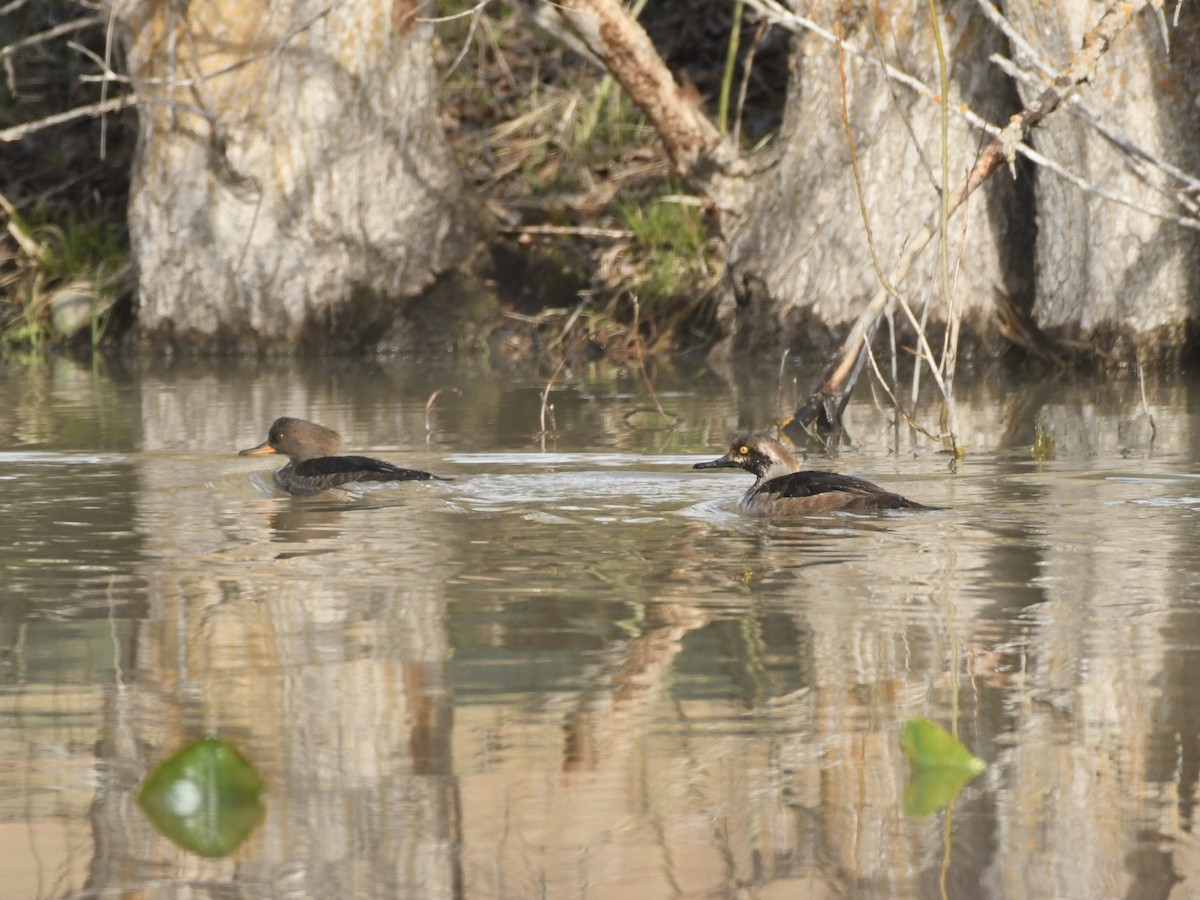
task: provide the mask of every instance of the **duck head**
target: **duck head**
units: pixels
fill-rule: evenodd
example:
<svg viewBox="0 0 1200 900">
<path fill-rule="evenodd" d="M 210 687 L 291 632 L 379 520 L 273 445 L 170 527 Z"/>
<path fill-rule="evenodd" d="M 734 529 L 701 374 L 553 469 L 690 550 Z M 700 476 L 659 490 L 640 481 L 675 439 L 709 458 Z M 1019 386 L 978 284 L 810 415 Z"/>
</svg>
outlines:
<svg viewBox="0 0 1200 900">
<path fill-rule="evenodd" d="M 760 482 L 799 471 L 800 465 L 795 456 L 780 443 L 772 439 L 744 433 L 735 438 L 726 454 L 718 459 L 695 464 L 694 469 L 727 468 L 739 468 L 756 475 Z"/>
<path fill-rule="evenodd" d="M 293 462 L 335 455 L 343 442 L 337 432 L 315 423 L 293 417 L 279 417 L 270 427 L 267 440 L 257 446 L 240 451 L 240 456 L 252 456 L 272 454 L 286 455 Z"/>
</svg>

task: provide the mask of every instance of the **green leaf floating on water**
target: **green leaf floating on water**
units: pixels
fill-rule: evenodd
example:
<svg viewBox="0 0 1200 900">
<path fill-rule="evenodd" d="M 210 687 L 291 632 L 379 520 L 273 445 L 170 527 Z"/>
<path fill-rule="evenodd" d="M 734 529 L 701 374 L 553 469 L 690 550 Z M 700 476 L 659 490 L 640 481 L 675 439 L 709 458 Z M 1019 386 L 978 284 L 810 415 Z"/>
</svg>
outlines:
<svg viewBox="0 0 1200 900">
<path fill-rule="evenodd" d="M 264 813 L 261 798 L 263 783 L 249 762 L 228 742 L 210 736 L 189 744 L 159 764 L 144 782 L 138 795 L 139 805 L 160 833 L 187 850 L 206 857 L 221 857 L 229 854 L 244 840 Z"/>
<path fill-rule="evenodd" d="M 986 769 L 986 764 L 967 750 L 957 738 L 935 723 L 925 718 L 913 718 L 905 723 L 901 736 L 901 745 L 913 767 L 920 770 L 941 769 L 965 770 L 975 776 Z"/>
<path fill-rule="evenodd" d="M 965 785 L 986 769 L 986 764 L 964 747 L 957 738 L 932 721 L 921 717 L 907 721 L 901 733 L 901 745 L 914 771 L 905 790 L 904 811 L 909 818 L 922 819 L 951 804 Z"/>
</svg>

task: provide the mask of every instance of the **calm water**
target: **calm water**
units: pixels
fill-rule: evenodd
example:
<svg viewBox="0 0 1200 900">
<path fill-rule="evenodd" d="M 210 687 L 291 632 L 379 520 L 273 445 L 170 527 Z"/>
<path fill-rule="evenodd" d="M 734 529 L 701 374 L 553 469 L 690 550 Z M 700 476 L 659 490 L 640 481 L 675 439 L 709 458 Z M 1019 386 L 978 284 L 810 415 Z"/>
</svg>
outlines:
<svg viewBox="0 0 1200 900">
<path fill-rule="evenodd" d="M 1200 749 L 1200 382 L 1149 382 L 1144 410 L 1136 379 L 1023 385 L 989 377 L 960 389 L 969 457 L 956 473 L 929 442 L 892 425 L 866 390 L 849 407 L 851 443 L 811 464 L 864 475 L 944 511 L 765 524 L 743 518 L 735 504 L 751 479 L 742 472 L 692 472 L 691 463 L 719 455 L 738 427 L 767 427 L 778 407 L 774 377 L 732 387 L 715 377 L 656 376 L 660 400 L 676 424 L 667 429 L 640 379 L 593 373 L 563 379 L 550 396 L 558 436 L 538 441 L 542 381 L 454 362 L 201 364 L 133 373 L 64 363 L 0 370 L 0 779 L 0 897 L 625 898 L 701 897 L 1183 897 L 1200 895 L 1200 849 L 1194 828 Z M 145 773 L 172 750 L 207 732 L 233 740 L 267 781 L 266 819 L 231 858 L 204 861 L 159 837 L 133 800 Z M 454 477 L 451 483 L 392 485 L 295 501 L 272 493 L 269 459 L 238 458 L 278 414 L 302 415 L 340 430 L 348 449 Z M 910 770 L 897 741 L 903 722 L 918 715 L 951 727 L 990 767 L 945 811 L 914 822 L 901 807 Z M 1030 458 L 1038 428 L 1054 437 L 1054 459 Z"/>
</svg>

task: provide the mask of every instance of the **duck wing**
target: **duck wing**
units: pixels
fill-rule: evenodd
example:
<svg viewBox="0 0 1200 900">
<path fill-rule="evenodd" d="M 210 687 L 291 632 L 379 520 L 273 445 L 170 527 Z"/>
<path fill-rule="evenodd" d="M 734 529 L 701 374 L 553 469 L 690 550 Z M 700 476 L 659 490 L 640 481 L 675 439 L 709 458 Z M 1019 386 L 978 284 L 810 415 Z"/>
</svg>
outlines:
<svg viewBox="0 0 1200 900">
<path fill-rule="evenodd" d="M 358 482 L 377 482 L 419 480 L 445 480 L 424 471 L 401 468 L 387 462 L 369 457 L 355 456 L 328 456 L 301 461 L 292 466 L 295 479 L 312 485 L 316 488 L 313 492 L 330 489 L 344 484 Z"/>
<path fill-rule="evenodd" d="M 747 500 L 759 505 L 778 505 L 782 508 L 792 506 L 816 513 L 841 509 L 852 510 L 872 510 L 905 508 L 924 509 L 928 507 L 886 490 L 864 479 L 830 472 L 812 470 L 793 473 L 772 479 L 759 486 Z"/>
</svg>

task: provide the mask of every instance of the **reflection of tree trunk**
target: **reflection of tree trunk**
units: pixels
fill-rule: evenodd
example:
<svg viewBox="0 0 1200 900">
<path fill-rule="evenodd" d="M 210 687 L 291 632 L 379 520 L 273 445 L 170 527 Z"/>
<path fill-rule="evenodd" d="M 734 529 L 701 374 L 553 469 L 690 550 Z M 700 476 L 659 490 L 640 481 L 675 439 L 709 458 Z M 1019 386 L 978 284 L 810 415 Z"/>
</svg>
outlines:
<svg viewBox="0 0 1200 900">
<path fill-rule="evenodd" d="M 632 741 L 637 729 L 628 723 L 642 710 L 655 703 L 666 688 L 671 665 L 682 648 L 683 636 L 708 624 L 709 616 L 704 612 L 678 603 L 658 603 L 647 609 L 652 626 L 624 647 L 620 664 L 607 679 L 603 703 L 591 697 L 585 707 L 576 711 L 564 725 L 564 770 L 568 772 L 585 772 L 594 770 L 603 764 L 624 765 L 626 761 L 616 750 Z"/>
<path fill-rule="evenodd" d="M 143 333 L 208 345 L 314 341 L 353 346 L 378 338 L 396 314 L 398 302 L 413 296 L 463 256 L 471 217 L 463 215 L 460 183 L 435 111 L 430 25 L 418 23 L 419 5 L 405 0 L 352 0 L 330 6 L 298 0 L 254 0 L 247 4 L 169 4 L 119 0 L 115 8 L 127 31 L 129 67 L 141 96 L 139 145 L 130 208 L 131 243 L 138 268 L 139 318 Z"/>
<path fill-rule="evenodd" d="M 446 701 L 449 688 L 444 682 L 444 667 L 439 666 L 434 672 L 427 663 L 410 662 L 403 666 L 403 676 L 411 714 L 412 732 L 409 744 L 415 774 L 450 774 L 450 737 L 452 732 L 453 706 Z"/>
<path fill-rule="evenodd" d="M 447 642 L 438 546 L 427 529 L 393 539 L 394 564 L 424 573 L 412 583 L 349 587 L 340 580 L 344 567 L 333 564 L 325 576 L 303 577 L 290 567 L 306 565 L 307 539 L 335 543 L 318 551 L 335 554 L 340 522 L 358 512 L 311 508 L 319 528 L 303 523 L 305 507 L 295 505 L 281 545 L 269 505 L 251 512 L 236 524 L 238 544 L 250 550 L 241 576 L 217 579 L 196 574 L 214 561 L 182 550 L 177 536 L 144 535 L 148 548 L 140 563 L 152 604 L 138 635 L 137 652 L 113 700 L 118 710 L 104 739 L 104 756 L 113 762 L 114 774 L 101 788 L 92 812 L 96 848 L 89 885 L 99 891 L 152 879 L 166 883 L 206 880 L 221 890 L 285 883 L 299 897 L 410 896 L 451 899 L 462 895 L 460 802 L 452 755 L 453 699 L 446 677 Z M 267 784 L 266 816 L 235 855 L 226 860 L 197 860 L 156 833 L 129 798 L 149 769 L 172 750 L 209 729 L 230 740 L 251 760 Z M 175 503 L 176 462 L 144 469 L 143 504 Z M 222 523 L 184 514 L 195 526 L 196 547 L 210 547 L 232 538 Z M 143 430 L 159 434 L 156 409 Z M 165 512 L 151 508 L 147 517 L 159 521 Z M 222 430 L 233 434 L 237 426 L 226 420 Z"/>
<path fill-rule="evenodd" d="M 219 884 L 276 883 L 284 874 L 302 896 L 364 896 L 386 885 L 398 896 L 453 898 L 462 895 L 461 824 L 457 783 L 452 770 L 450 693 L 444 680 L 444 649 L 424 646 L 419 636 L 434 633 L 424 618 L 440 615 L 417 597 L 382 594 L 369 604 L 380 609 L 405 609 L 404 618 L 367 622 L 341 597 L 307 584 L 297 593 L 282 582 L 272 585 L 270 599 L 256 598 L 248 585 L 238 589 L 243 598 L 210 603 L 211 586 L 183 577 L 150 579 L 160 603 L 151 618 L 172 626 L 143 628 L 138 664 L 118 698 L 121 708 L 105 754 L 119 761 L 118 778 L 101 794 L 92 813 L 97 845 L 90 884 L 101 889 L 126 882 L 131 867 L 145 862 L 159 878 L 210 880 Z M 256 767 L 268 785 L 265 818 L 231 860 L 202 861 L 178 850 L 156 833 L 127 796 L 153 765 L 206 727 L 233 741 Z"/>
</svg>

